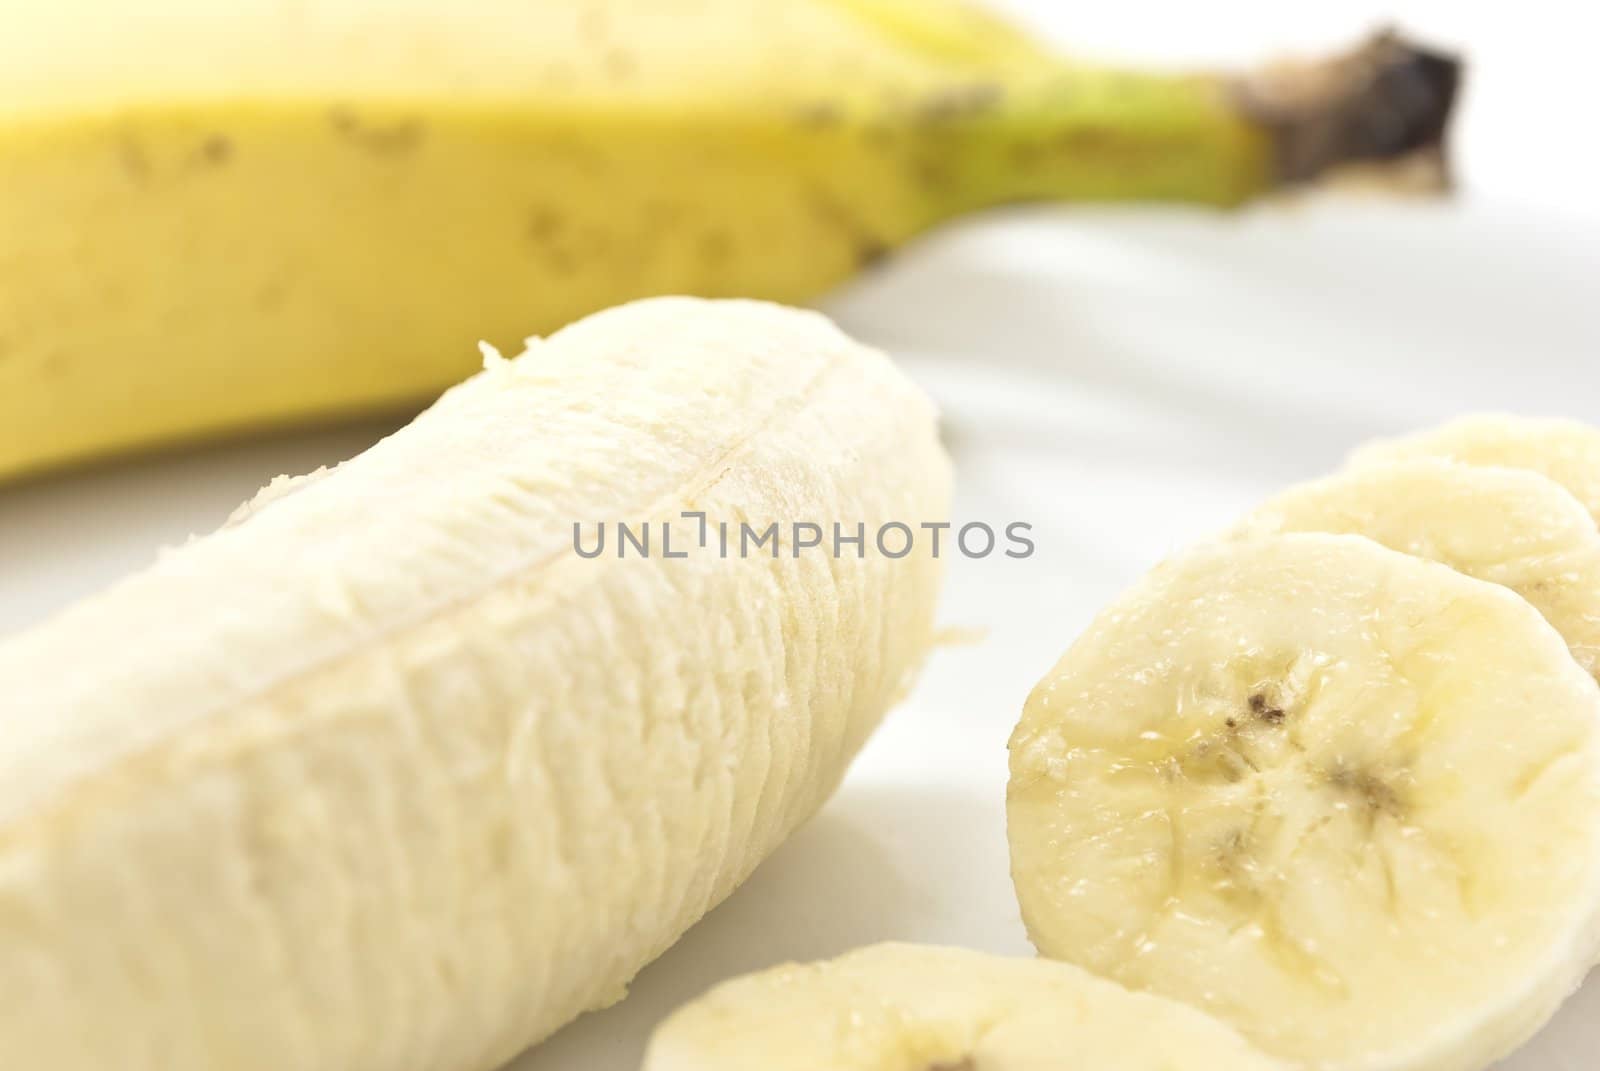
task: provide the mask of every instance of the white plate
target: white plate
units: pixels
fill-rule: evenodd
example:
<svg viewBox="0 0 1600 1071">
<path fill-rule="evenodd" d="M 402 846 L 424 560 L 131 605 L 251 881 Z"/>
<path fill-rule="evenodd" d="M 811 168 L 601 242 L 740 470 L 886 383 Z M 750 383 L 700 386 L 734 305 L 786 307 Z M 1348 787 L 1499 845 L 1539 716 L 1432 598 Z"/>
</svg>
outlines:
<svg viewBox="0 0 1600 1071">
<path fill-rule="evenodd" d="M 953 562 L 944 620 L 987 632 L 982 643 L 940 651 L 917 692 L 870 745 L 837 798 L 740 892 L 641 977 L 623 1005 L 583 1020 L 516 1064 L 516 1071 L 633 1071 L 650 1025 L 676 1004 L 729 975 L 789 958 L 816 958 L 887 938 L 963 944 L 1024 955 L 1028 950 L 1009 885 L 1003 826 L 1004 743 L 1026 693 L 1100 604 L 1165 553 L 1216 528 L 1283 484 L 1330 469 L 1359 440 L 1484 407 L 1600 418 L 1600 232 L 1485 207 L 1331 203 L 1222 217 L 1182 212 L 1016 212 L 944 233 L 829 304 L 848 329 L 893 351 L 941 401 L 959 471 L 959 519 L 1033 523 L 1039 552 L 1028 561 Z M 371 427 L 209 451 L 0 492 L 0 631 L 17 626 L 149 559 L 156 546 L 211 527 L 258 484 L 280 471 L 300 471 L 354 452 L 380 431 Z M 1505 1071 L 1593 1071 L 1600 1046 L 1600 981 L 1593 981 Z"/>
</svg>

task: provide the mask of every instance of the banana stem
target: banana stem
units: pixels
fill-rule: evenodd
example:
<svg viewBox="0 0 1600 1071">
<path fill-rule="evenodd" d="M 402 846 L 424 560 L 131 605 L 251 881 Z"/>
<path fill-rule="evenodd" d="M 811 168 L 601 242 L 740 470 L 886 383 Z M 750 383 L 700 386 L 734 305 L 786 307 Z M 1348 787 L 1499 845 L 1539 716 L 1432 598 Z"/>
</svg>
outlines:
<svg viewBox="0 0 1600 1071">
<path fill-rule="evenodd" d="M 1282 185 L 1315 181 L 1332 170 L 1352 164 L 1394 162 L 1421 155 L 1436 161 L 1439 186 L 1448 186 L 1449 176 L 1444 153 L 1450 119 L 1460 91 L 1462 64 L 1456 57 L 1407 42 L 1388 30 L 1345 56 L 1321 63 L 1282 64 L 1239 80 L 1234 94 L 1243 113 L 1269 132 L 1273 144 L 1276 178 Z"/>
<path fill-rule="evenodd" d="M 1282 187 L 1316 181 L 1354 165 L 1391 166 L 1425 160 L 1432 188 L 1448 185 L 1443 149 L 1461 77 L 1459 61 L 1384 33 L 1346 55 L 1320 62 L 1278 66 L 1243 76 L 1142 74 L 1074 68 L 1046 76 L 1033 85 L 971 86 L 939 108 L 931 104 L 926 131 L 930 175 L 953 196 L 944 207 L 957 212 L 1009 201 L 1036 200 L 1104 201 L 1165 200 L 1230 206 Z"/>
</svg>

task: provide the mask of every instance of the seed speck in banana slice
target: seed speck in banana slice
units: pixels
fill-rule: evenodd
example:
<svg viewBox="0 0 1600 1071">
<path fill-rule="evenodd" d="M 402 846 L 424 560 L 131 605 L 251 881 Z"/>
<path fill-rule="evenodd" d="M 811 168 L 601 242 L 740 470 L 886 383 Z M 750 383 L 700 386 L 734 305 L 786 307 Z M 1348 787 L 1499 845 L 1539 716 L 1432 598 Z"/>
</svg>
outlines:
<svg viewBox="0 0 1600 1071">
<path fill-rule="evenodd" d="M 813 965 L 790 964 L 726 982 L 672 1015 L 656 1030 L 644 1063 L 644 1071 L 1059 1071 L 1065 1067 L 1122 1071 L 1288 1071 L 1257 1051 L 1231 1029 L 1185 1005 L 1129 991 L 1068 964 L 928 946 L 884 943 Z"/>
<path fill-rule="evenodd" d="M 1574 656 L 1592 676 L 1600 671 L 1600 530 L 1581 502 L 1557 483 L 1531 470 L 1472 466 L 1427 458 L 1360 467 L 1291 488 L 1248 517 L 1234 533 L 1247 538 L 1294 531 L 1359 534 L 1397 551 L 1440 562 L 1463 573 L 1511 588 L 1538 609 L 1566 640 Z"/>
<path fill-rule="evenodd" d="M 1600 521 L 1600 429 L 1575 420 L 1495 414 L 1478 414 L 1459 418 L 1439 427 L 1402 437 L 1368 444 L 1350 455 L 1352 467 L 1423 457 L 1443 458 L 1466 464 L 1528 469 L 1555 480 L 1580 500 L 1593 517 Z"/>
<path fill-rule="evenodd" d="M 1014 882 L 1036 947 L 1131 987 L 1186 1001 L 1232 1024 L 1268 1054 L 1321 1071 L 1458 1071 L 1486 1066 L 1530 1037 L 1577 986 L 1600 946 L 1600 690 L 1537 611 L 1508 590 L 1350 535 L 1294 534 L 1196 549 L 1162 565 L 1101 614 L 1032 693 L 1012 739 L 1008 813 Z"/>
</svg>

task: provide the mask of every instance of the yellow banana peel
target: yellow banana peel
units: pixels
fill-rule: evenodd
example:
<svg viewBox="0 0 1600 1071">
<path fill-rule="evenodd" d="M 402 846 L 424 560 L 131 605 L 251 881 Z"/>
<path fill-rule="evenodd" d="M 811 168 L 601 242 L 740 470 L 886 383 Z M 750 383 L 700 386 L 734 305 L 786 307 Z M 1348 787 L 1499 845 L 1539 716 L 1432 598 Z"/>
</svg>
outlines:
<svg viewBox="0 0 1600 1071">
<path fill-rule="evenodd" d="M 1230 206 L 1348 161 L 1433 151 L 1441 141 L 1457 78 L 1454 62 L 1385 38 L 1338 62 L 1268 77 L 1147 73 L 1092 67 L 1061 58 L 1002 21 L 958 0 L 370 0 L 117 3 L 107 0 L 0 0 L 0 480 L 160 444 L 416 404 L 473 370 L 480 338 L 505 348 L 607 305 L 665 292 L 806 302 L 943 219 L 1017 200 L 1159 200 Z"/>
</svg>

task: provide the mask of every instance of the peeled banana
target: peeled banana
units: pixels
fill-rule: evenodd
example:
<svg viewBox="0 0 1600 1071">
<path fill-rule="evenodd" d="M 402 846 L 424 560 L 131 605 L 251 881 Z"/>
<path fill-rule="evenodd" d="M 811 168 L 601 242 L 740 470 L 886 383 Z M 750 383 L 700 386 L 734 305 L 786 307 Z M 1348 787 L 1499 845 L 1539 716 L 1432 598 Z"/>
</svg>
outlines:
<svg viewBox="0 0 1600 1071">
<path fill-rule="evenodd" d="M 1352 455 L 1350 465 L 1358 467 L 1420 457 L 1444 458 L 1467 464 L 1529 469 L 1549 477 L 1575 495 L 1600 523 L 1600 429 L 1575 420 L 1486 413 L 1464 416 L 1437 428 L 1394 439 L 1367 444 Z"/>
<path fill-rule="evenodd" d="M 1345 533 L 1365 536 L 1395 550 L 1444 563 L 1462 573 L 1508 587 L 1530 602 L 1565 638 L 1576 660 L 1592 675 L 1600 674 L 1600 530 L 1581 502 L 1555 482 L 1530 470 L 1471 466 L 1424 458 L 1361 467 L 1297 486 L 1272 499 L 1238 526 L 1235 535 L 1246 538 L 1295 531 Z"/>
<path fill-rule="evenodd" d="M 478 339 L 503 347 L 614 303 L 667 292 L 807 301 L 940 220 L 996 203 L 1029 199 L 1156 199 L 1230 205 L 1347 162 L 1436 151 L 1457 84 L 1455 63 L 1385 38 L 1335 63 L 1241 77 L 1146 74 L 1072 64 L 961 0 L 430 0 L 173 0 L 154 6 L 95 0 L 0 0 L 0 479 L 120 452 L 260 427 L 414 404 L 470 373 Z"/>
<path fill-rule="evenodd" d="M 466 381 L 398 433 L 329 472 L 275 484 L 221 530 L 167 554 L 147 570 L 0 645 L 6 728 L 0 771 L 0 1067 L 80 1071 L 487 1071 L 580 1013 L 618 1000 L 634 973 L 730 891 L 828 795 L 885 710 L 907 687 L 929 645 L 940 563 L 921 546 L 897 560 L 876 553 L 698 551 L 680 528 L 677 548 L 588 558 L 575 553 L 574 524 L 668 522 L 687 512 L 718 520 L 888 523 L 944 518 L 951 480 L 929 403 L 883 356 L 854 344 L 818 315 L 754 303 L 658 299 L 593 316 Z"/>
<path fill-rule="evenodd" d="M 1181 1004 L 1128 991 L 1064 963 L 1002 957 L 949 948 L 888 943 L 852 952 L 828 963 L 783 966 L 724 983 L 668 1018 L 652 1037 L 642 1071 L 1056 1071 L 1066 1067 L 1123 1071 L 1289 1071 L 1256 1051 L 1230 1029 Z"/>
<path fill-rule="evenodd" d="M 1165 563 L 1102 613 L 1032 693 L 1012 740 L 1008 822 L 1015 884 L 1027 926 L 1038 949 L 1128 986 L 1188 1002 L 1233 1026 L 1267 1054 L 1314 1071 L 1464 1071 L 1486 1067 L 1532 1035 L 1577 986 L 1600 950 L 1600 690 L 1537 611 L 1509 590 L 1349 535 L 1292 534 L 1200 548 Z"/>
</svg>

